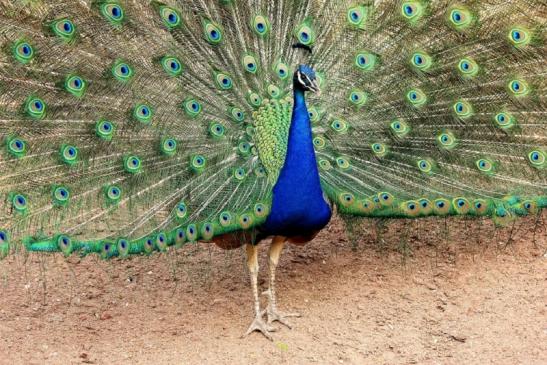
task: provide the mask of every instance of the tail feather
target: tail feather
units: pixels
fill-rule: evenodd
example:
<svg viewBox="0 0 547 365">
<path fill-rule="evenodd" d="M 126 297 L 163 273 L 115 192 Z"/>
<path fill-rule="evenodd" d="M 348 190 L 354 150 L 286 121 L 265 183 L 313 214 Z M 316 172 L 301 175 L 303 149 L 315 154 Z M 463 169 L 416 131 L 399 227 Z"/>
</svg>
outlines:
<svg viewBox="0 0 547 365">
<path fill-rule="evenodd" d="M 5 201 L 0 208 L 0 255 L 3 241 L 24 241 L 30 249 L 93 252 L 111 255 L 145 252 L 174 244 L 252 228 L 264 221 L 271 199 L 271 192 L 285 156 L 291 105 L 287 100 L 295 64 L 308 61 L 316 69 L 323 93 L 309 96 L 309 109 L 324 190 L 343 212 L 368 216 L 405 217 L 452 214 L 490 215 L 501 219 L 508 215 L 530 213 L 547 205 L 545 100 L 546 92 L 545 4 L 540 1 L 359 1 L 182 1 L 13 1 L 0 0 L 0 130 L 3 146 L 0 155 L 0 193 Z M 296 41 L 313 47 L 313 55 L 306 61 L 293 45 Z"/>
</svg>

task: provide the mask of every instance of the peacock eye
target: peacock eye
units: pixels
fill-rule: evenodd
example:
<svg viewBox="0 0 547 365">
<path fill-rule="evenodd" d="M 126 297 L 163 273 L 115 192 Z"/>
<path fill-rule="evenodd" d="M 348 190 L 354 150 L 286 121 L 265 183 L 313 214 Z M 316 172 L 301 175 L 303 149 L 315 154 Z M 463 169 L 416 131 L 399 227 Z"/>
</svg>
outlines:
<svg viewBox="0 0 547 365">
<path fill-rule="evenodd" d="M 473 14 L 469 10 L 469 9 L 463 6 L 457 6 L 452 8 L 449 12 L 448 18 L 451 25 L 457 30 L 463 30 L 467 28 L 472 24 L 473 20 Z"/>
<path fill-rule="evenodd" d="M 266 17 L 261 15 L 256 15 L 252 20 L 252 28 L 257 35 L 261 37 L 262 37 L 266 36 L 269 32 L 270 28 L 270 24 L 268 19 Z"/>
<path fill-rule="evenodd" d="M 121 6 L 111 1 L 106 1 L 101 8 L 101 12 L 104 17 L 109 21 L 115 25 L 119 25 L 123 21 L 124 17 L 124 12 Z"/>
<path fill-rule="evenodd" d="M 164 56 L 161 61 L 161 64 L 164 70 L 169 76 L 173 76 L 174 77 L 178 76 L 183 72 L 183 68 L 181 63 L 180 60 L 174 57 L 168 56 Z"/>
<path fill-rule="evenodd" d="M 504 114 L 499 114 L 497 117 L 497 119 L 500 124 L 504 124 L 506 119 Z"/>
<path fill-rule="evenodd" d="M 31 53 L 31 47 L 27 44 L 23 44 L 20 49 L 21 49 L 21 53 L 26 56 L 30 55 Z"/>
<path fill-rule="evenodd" d="M 521 79 L 514 79 L 516 80 L 511 80 L 508 85 L 508 87 L 511 93 L 516 97 L 522 97 L 528 95 L 529 91 L 529 88 L 527 82 Z"/>
<path fill-rule="evenodd" d="M 116 18 L 119 18 L 121 15 L 121 9 L 117 6 L 113 6 L 111 10 L 111 15 Z"/>
<path fill-rule="evenodd" d="M 518 30 L 514 30 L 512 33 L 512 36 L 514 40 L 518 42 L 521 38 L 521 34 Z"/>
<path fill-rule="evenodd" d="M 226 74 L 219 72 L 218 72 L 214 74 L 214 79 L 217 85 L 217 87 L 223 90 L 227 90 L 231 89 L 233 85 L 232 78 Z"/>
<path fill-rule="evenodd" d="M 531 40 L 532 36 L 528 29 L 519 26 L 511 29 L 509 33 L 509 39 L 512 44 L 517 47 L 523 47 L 529 44 Z"/>
<path fill-rule="evenodd" d="M 179 26 L 181 22 L 181 18 L 179 12 L 176 10 L 172 8 L 165 6 L 161 6 L 160 9 L 160 15 L 162 19 L 164 24 L 167 28 L 171 29 L 175 28 Z"/>
<path fill-rule="evenodd" d="M 400 11 L 404 19 L 411 23 L 413 25 L 417 23 L 424 15 L 424 6 L 423 1 L 404 1 L 401 5 Z"/>
</svg>

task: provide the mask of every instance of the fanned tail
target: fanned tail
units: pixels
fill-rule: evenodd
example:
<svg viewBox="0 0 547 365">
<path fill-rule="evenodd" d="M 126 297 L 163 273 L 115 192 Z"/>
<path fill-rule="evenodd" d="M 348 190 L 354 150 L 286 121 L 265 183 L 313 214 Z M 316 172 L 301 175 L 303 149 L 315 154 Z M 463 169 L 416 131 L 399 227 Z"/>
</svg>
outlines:
<svg viewBox="0 0 547 365">
<path fill-rule="evenodd" d="M 416 217 L 430 215 L 465 214 L 479 216 L 494 216 L 499 224 L 513 215 L 525 215 L 547 207 L 546 138 L 545 110 L 547 59 L 544 38 L 546 5 L 541 2 L 507 1 L 482 2 L 476 1 L 402 1 L 398 2 L 363 3 L 360 7 L 341 3 L 334 15 L 341 25 L 343 12 L 347 15 L 328 51 L 317 54 L 316 67 L 327 72 L 327 102 L 319 102 L 315 142 L 325 190 L 344 213 L 381 217 Z"/>
<path fill-rule="evenodd" d="M 310 95 L 308 105 L 323 188 L 343 213 L 376 217 L 412 217 L 457 214 L 494 217 L 498 223 L 547 207 L 545 96 L 546 92 L 547 54 L 545 36 L 547 5 L 540 1 L 353 1 L 293 0 L 240 2 L 228 0 L 172 1 L 0 1 L 0 135 L 2 146 L 0 156 L 0 256 L 10 251 L 10 243 L 24 242 L 28 250 L 97 253 L 107 257 L 149 252 L 259 226 L 268 215 L 273 187 L 285 158 L 291 106 L 289 95 L 294 67 L 301 60 L 292 45 L 297 42 L 314 48 L 311 64 L 316 70 L 323 95 Z"/>
</svg>

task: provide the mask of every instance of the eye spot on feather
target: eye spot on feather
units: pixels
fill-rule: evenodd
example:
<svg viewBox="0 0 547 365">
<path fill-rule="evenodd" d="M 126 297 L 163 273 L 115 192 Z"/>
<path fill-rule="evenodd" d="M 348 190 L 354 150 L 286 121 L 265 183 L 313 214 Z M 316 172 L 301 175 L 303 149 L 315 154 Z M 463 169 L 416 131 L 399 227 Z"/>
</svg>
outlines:
<svg viewBox="0 0 547 365">
<path fill-rule="evenodd" d="M 471 117 L 474 113 L 472 105 L 469 102 L 465 101 L 457 101 L 453 106 L 453 111 L 455 112 L 456 116 L 460 118 L 461 119 L 467 119 Z"/>
<path fill-rule="evenodd" d="M 254 213 L 256 217 L 262 218 L 267 216 L 269 212 L 269 207 L 265 204 L 261 203 L 257 203 L 254 207 Z"/>
<path fill-rule="evenodd" d="M 8 242 L 8 235 L 6 231 L 2 230 L 0 230 L 0 245 Z"/>
<path fill-rule="evenodd" d="M 457 68 L 459 72 L 461 77 L 465 79 L 470 79 L 474 77 L 478 74 L 479 70 L 479 66 L 477 64 L 472 58 L 468 57 L 463 57 L 459 62 L 457 66 Z"/>
<path fill-rule="evenodd" d="M 74 96 L 78 98 L 83 96 L 87 87 L 87 83 L 84 79 L 79 76 L 75 75 L 68 75 L 65 80 L 64 86 L 65 90 Z"/>
<path fill-rule="evenodd" d="M 26 155 L 27 151 L 27 145 L 25 141 L 19 138 L 15 137 L 8 137 L 6 140 L 7 149 L 8 151 L 12 156 L 16 158 L 20 158 Z"/>
<path fill-rule="evenodd" d="M 325 139 L 321 136 L 316 136 L 313 140 L 313 144 L 316 150 L 321 150 L 325 148 L 326 147 L 326 143 Z"/>
<path fill-rule="evenodd" d="M 129 81 L 133 76 L 134 71 L 133 70 L 131 66 L 125 62 L 121 60 L 117 60 L 114 64 L 112 68 L 112 73 L 113 75 L 118 81 L 125 82 Z"/>
<path fill-rule="evenodd" d="M 245 54 L 242 59 L 242 64 L 245 70 L 246 71 L 250 73 L 254 74 L 257 72 L 258 68 L 258 63 L 255 56 L 251 54 Z"/>
<path fill-rule="evenodd" d="M 197 154 L 199 155 L 194 155 L 190 156 L 190 167 L 192 171 L 199 174 L 199 173 L 203 172 L 206 166 L 206 158 L 202 155 Z"/>
<path fill-rule="evenodd" d="M 66 256 L 70 255 L 72 253 L 73 249 L 73 243 L 71 238 L 65 235 L 58 235 L 56 239 L 57 245 L 61 252 Z"/>
<path fill-rule="evenodd" d="M 136 105 L 133 110 L 133 115 L 134 119 L 143 125 L 149 125 L 152 121 L 153 115 L 154 113 L 152 108 L 150 105 L 143 103 Z"/>
<path fill-rule="evenodd" d="M 474 21 L 474 17 L 470 10 L 465 7 L 461 6 L 456 6 L 458 7 L 453 7 L 449 9 L 448 15 L 449 23 L 453 28 L 459 31 L 465 30 L 471 26 Z"/>
<path fill-rule="evenodd" d="M 351 166 L 351 164 L 347 157 L 337 157 L 336 160 L 337 165 L 340 169 L 345 170 L 349 169 Z"/>
<path fill-rule="evenodd" d="M 252 29 L 258 36 L 263 37 L 268 35 L 270 30 L 270 23 L 268 19 L 264 16 L 262 15 L 257 15 L 252 19 L 251 26 Z"/>
<path fill-rule="evenodd" d="M 186 113 L 189 117 L 194 118 L 198 116 L 202 111 L 202 107 L 200 103 L 195 99 L 191 98 L 189 98 L 184 101 L 183 106 Z"/>
<path fill-rule="evenodd" d="M 377 64 L 378 60 L 378 56 L 370 52 L 364 51 L 363 52 L 359 52 L 355 57 L 355 65 L 356 65 L 358 69 L 365 71 L 370 71 L 374 70 Z"/>
<path fill-rule="evenodd" d="M 231 118 L 234 122 L 238 123 L 242 122 L 245 118 L 245 115 L 242 109 L 237 107 L 230 107 L 228 111 Z"/>
<path fill-rule="evenodd" d="M 329 161 L 324 159 L 320 159 L 318 162 L 318 164 L 321 169 L 321 170 L 328 171 L 332 169 L 332 165 Z"/>
<path fill-rule="evenodd" d="M 250 92 L 247 93 L 246 97 L 249 104 L 254 108 L 259 108 L 261 105 L 263 100 L 258 93 L 250 91 Z"/>
<path fill-rule="evenodd" d="M 107 1 L 102 4 L 100 9 L 101 13 L 105 19 L 115 26 L 119 26 L 123 23 L 125 14 L 123 9 L 120 5 L 113 1 Z"/>
<path fill-rule="evenodd" d="M 214 139 L 219 139 L 225 136 L 225 127 L 220 123 L 216 122 L 212 122 L 209 126 L 208 131 L 209 131 L 209 135 Z"/>
<path fill-rule="evenodd" d="M 544 151 L 538 149 L 534 150 L 533 150 L 528 153 L 528 159 L 532 166 L 539 169 L 545 168 L 547 166 L 546 159 L 546 155 Z"/>
<path fill-rule="evenodd" d="M 184 201 L 180 201 L 176 206 L 174 210 L 174 212 L 175 218 L 179 220 L 179 221 L 184 219 L 187 215 L 188 212 L 187 207 L 187 206 Z"/>
<path fill-rule="evenodd" d="M 517 98 L 523 97 L 528 95 L 530 90 L 529 89 L 527 82 L 521 79 L 513 79 L 515 80 L 511 80 L 508 84 L 508 88 L 511 94 Z"/>
<path fill-rule="evenodd" d="M 224 90 L 228 90 L 232 89 L 233 85 L 233 82 L 231 77 L 224 73 L 219 72 L 215 72 L 213 76 L 216 84 L 219 89 Z"/>
<path fill-rule="evenodd" d="M 164 25 L 169 29 L 171 30 L 176 28 L 180 26 L 181 24 L 181 18 L 180 14 L 176 9 L 166 6 L 160 6 L 159 11 L 159 13 Z"/>
<path fill-rule="evenodd" d="M 78 150 L 75 146 L 69 145 L 62 145 L 60 151 L 60 156 L 62 161 L 66 164 L 70 166 L 76 164 L 78 160 Z"/>
<path fill-rule="evenodd" d="M 183 70 L 183 68 L 182 64 L 178 58 L 171 56 L 164 56 L 161 61 L 161 64 L 163 69 L 167 74 L 168 75 L 172 77 L 176 77 L 182 74 Z"/>
<path fill-rule="evenodd" d="M 53 204 L 57 206 L 66 206 L 69 200 L 70 196 L 69 189 L 63 186 L 59 186 L 54 188 L 52 195 L 53 200 Z"/>
<path fill-rule="evenodd" d="M 470 205 L 467 199 L 463 198 L 456 198 L 454 199 L 453 200 L 453 204 L 455 211 L 459 214 L 464 214 L 468 213 L 470 209 Z"/>
<path fill-rule="evenodd" d="M 163 155 L 170 157 L 174 156 L 176 154 L 177 150 L 177 142 L 174 138 L 170 137 L 168 137 L 161 140 L 160 149 Z"/>
<path fill-rule="evenodd" d="M 29 117 L 33 119 L 38 120 L 44 119 L 46 115 L 46 106 L 45 102 L 41 99 L 35 96 L 30 96 L 27 100 L 25 104 L 25 109 Z"/>
<path fill-rule="evenodd" d="M 532 36 L 529 30 L 523 27 L 519 26 L 515 26 L 509 31 L 508 38 L 510 42 L 513 46 L 517 48 L 521 48 L 526 46 L 530 44 Z"/>
<path fill-rule="evenodd" d="M 28 207 L 28 201 L 25 195 L 18 193 L 17 194 L 13 194 L 11 201 L 12 202 L 12 206 L 15 211 L 19 213 L 24 213 L 27 211 Z"/>
<path fill-rule="evenodd" d="M 203 23 L 203 28 L 205 36 L 205 38 L 207 42 L 213 45 L 217 45 L 221 43 L 223 39 L 223 33 L 219 25 L 209 20 L 205 20 Z"/>
<path fill-rule="evenodd" d="M 432 173 L 433 167 L 432 163 L 430 161 L 423 159 L 417 162 L 419 168 L 422 173 L 428 174 Z"/>
<path fill-rule="evenodd" d="M 346 192 L 339 194 L 338 200 L 342 206 L 347 207 L 351 206 L 355 201 L 355 197 L 353 194 Z"/>
<path fill-rule="evenodd" d="M 20 40 L 15 42 L 13 46 L 13 55 L 16 60 L 23 64 L 27 64 L 33 60 L 35 54 L 34 49 L 29 42 L 24 40 Z"/>
<path fill-rule="evenodd" d="M 420 89 L 416 88 L 412 89 L 411 89 L 407 92 L 406 97 L 407 101 L 413 106 L 417 108 L 420 108 L 425 105 L 427 101 L 427 97 L 425 93 Z"/>
<path fill-rule="evenodd" d="M 274 67 L 274 71 L 277 76 L 278 77 L 282 80 L 286 80 L 289 75 L 289 68 L 287 64 L 281 61 L 278 61 Z"/>
<path fill-rule="evenodd" d="M 422 51 L 418 51 L 413 53 L 411 57 L 410 62 L 414 69 L 420 71 L 425 72 L 429 70 L 432 66 L 433 63 L 430 55 Z"/>
<path fill-rule="evenodd" d="M 356 6 L 349 9 L 347 13 L 347 18 L 349 25 L 355 28 L 360 29 L 365 29 L 366 21 L 368 14 L 367 8 L 364 6 Z"/>
<path fill-rule="evenodd" d="M 332 121 L 331 126 L 332 130 L 333 130 L 338 133 L 344 133 L 348 131 L 349 130 L 349 126 L 347 122 L 343 120 L 339 119 L 336 119 Z"/>
<path fill-rule="evenodd" d="M 357 107 L 358 108 L 360 108 L 365 105 L 368 99 L 368 95 L 363 91 L 358 89 L 353 89 L 350 93 L 349 99 L 351 104 Z"/>
<path fill-rule="evenodd" d="M 120 200 L 122 195 L 122 191 L 120 187 L 117 185 L 109 185 L 105 187 L 104 188 L 104 194 L 106 198 L 106 201 L 110 204 L 117 204 Z"/>
<path fill-rule="evenodd" d="M 450 204 L 449 200 L 442 198 L 434 200 L 434 210 L 437 214 L 441 215 L 445 215 L 449 213 L 450 211 Z"/>
<path fill-rule="evenodd" d="M 385 157 L 388 153 L 389 151 L 387 145 L 386 145 L 383 143 L 373 143 L 371 146 L 371 148 L 375 156 L 380 157 Z"/>
<path fill-rule="evenodd" d="M 448 131 L 444 131 L 437 136 L 437 143 L 438 141 L 440 147 L 444 149 L 449 150 L 453 149 L 457 145 L 457 141 L 452 132 Z"/>
<path fill-rule="evenodd" d="M 98 137 L 106 141 L 111 141 L 113 137 L 115 130 L 114 124 L 112 122 L 105 120 L 100 120 L 96 123 L 95 128 L 95 132 Z"/>
<path fill-rule="evenodd" d="M 424 15 L 424 11 L 425 9 L 422 1 L 405 1 L 401 3 L 400 11 L 402 16 L 405 20 L 409 22 L 410 25 L 416 25 Z"/>
<path fill-rule="evenodd" d="M 135 155 L 129 155 L 124 158 L 124 170 L 127 172 L 131 174 L 136 174 L 142 171 L 142 163 L 139 157 Z"/>
<path fill-rule="evenodd" d="M 51 29 L 55 35 L 61 39 L 65 42 L 69 43 L 73 41 L 76 35 L 76 28 L 72 21 L 66 18 L 56 20 L 51 23 Z"/>
<path fill-rule="evenodd" d="M 482 172 L 488 175 L 493 175 L 495 172 L 494 164 L 491 160 L 484 158 L 480 159 L 478 159 L 475 163 L 476 167 Z"/>
</svg>

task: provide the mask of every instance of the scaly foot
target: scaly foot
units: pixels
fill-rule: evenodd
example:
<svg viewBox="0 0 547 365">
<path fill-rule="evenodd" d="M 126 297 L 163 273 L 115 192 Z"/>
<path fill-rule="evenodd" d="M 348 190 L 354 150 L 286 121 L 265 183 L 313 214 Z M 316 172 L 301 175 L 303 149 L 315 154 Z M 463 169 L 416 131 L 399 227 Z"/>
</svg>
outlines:
<svg viewBox="0 0 547 365">
<path fill-rule="evenodd" d="M 292 329 L 292 325 L 290 323 L 286 318 L 297 317 L 301 317 L 301 314 L 297 313 L 285 313 L 278 310 L 276 306 L 272 301 L 271 294 L 269 290 L 266 291 L 261 294 L 269 296 L 269 303 L 266 309 L 262 313 L 262 315 L 267 314 L 267 324 L 271 324 L 276 321 L 284 325 L 290 329 Z"/>
<path fill-rule="evenodd" d="M 270 332 L 274 332 L 276 329 L 268 324 L 263 320 L 262 316 L 257 316 L 254 320 L 249 328 L 243 337 L 245 337 L 252 333 L 252 332 L 257 331 L 261 333 L 268 339 L 273 342 L 273 338 L 270 333 Z"/>
</svg>

